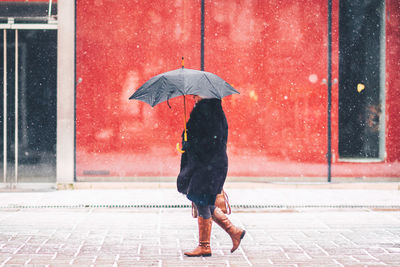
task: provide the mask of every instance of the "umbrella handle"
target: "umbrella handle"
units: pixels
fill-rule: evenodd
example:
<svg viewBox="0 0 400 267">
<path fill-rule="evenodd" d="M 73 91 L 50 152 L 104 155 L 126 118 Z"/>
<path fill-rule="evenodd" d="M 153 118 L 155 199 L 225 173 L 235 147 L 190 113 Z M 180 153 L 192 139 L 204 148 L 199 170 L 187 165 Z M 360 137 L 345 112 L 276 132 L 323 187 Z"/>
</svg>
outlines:
<svg viewBox="0 0 400 267">
<path fill-rule="evenodd" d="M 177 151 L 181 153 L 182 154 L 186 152 L 180 148 L 180 144 L 178 143 L 177 142 L 176 147 Z"/>
<path fill-rule="evenodd" d="M 186 106 L 185 95 L 183 95 L 184 101 L 184 141 L 187 142 L 187 134 L 186 119 Z"/>
</svg>

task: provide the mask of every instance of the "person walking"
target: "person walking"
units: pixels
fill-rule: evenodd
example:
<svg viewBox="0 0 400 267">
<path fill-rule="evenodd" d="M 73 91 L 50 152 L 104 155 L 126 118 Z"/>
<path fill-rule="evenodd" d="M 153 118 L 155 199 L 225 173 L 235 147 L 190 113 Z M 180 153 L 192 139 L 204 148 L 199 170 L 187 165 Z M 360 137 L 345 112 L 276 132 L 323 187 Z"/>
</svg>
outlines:
<svg viewBox="0 0 400 267">
<path fill-rule="evenodd" d="M 210 243 L 212 221 L 214 221 L 230 235 L 233 245 L 231 252 L 232 253 L 236 250 L 245 234 L 245 230 L 233 225 L 227 217 L 215 204 L 216 196 L 222 191 L 226 177 L 228 168 L 228 160 L 226 149 L 228 134 L 228 124 L 221 103 L 221 99 L 211 98 L 203 98 L 195 94 L 194 98 L 196 103 L 191 113 L 187 125 L 187 140 L 186 142 L 183 133 L 182 148 L 184 152 L 181 157 L 181 161 L 180 172 L 177 178 L 177 191 L 184 194 L 197 206 L 198 216 L 199 244 L 193 251 L 183 253 L 188 257 L 208 256 L 212 255 Z"/>
</svg>

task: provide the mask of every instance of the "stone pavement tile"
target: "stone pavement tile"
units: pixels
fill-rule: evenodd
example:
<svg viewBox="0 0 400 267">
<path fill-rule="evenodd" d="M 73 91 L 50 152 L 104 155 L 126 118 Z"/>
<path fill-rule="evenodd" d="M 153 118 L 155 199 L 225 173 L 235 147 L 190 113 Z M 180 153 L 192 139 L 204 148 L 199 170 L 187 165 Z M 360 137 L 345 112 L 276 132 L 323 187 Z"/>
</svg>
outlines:
<svg viewBox="0 0 400 267">
<path fill-rule="evenodd" d="M 7 244 L 0 249 L 0 254 L 12 254 L 20 248 L 21 244 Z"/>
<path fill-rule="evenodd" d="M 297 262 L 306 261 L 310 261 L 312 258 L 308 255 L 304 253 L 287 253 L 285 254 L 289 260 L 294 261 L 299 261 Z"/>
<path fill-rule="evenodd" d="M 45 265 L 41 265 L 44 267 L 71 267 L 71 266 L 68 262 L 62 261 L 54 260 L 49 263 Z M 87 266 L 89 265 L 81 265 L 82 267 Z M 73 266 L 79 267 L 81 266 L 75 265 Z M 31 266 L 35 267 L 37 266 L 33 266 L 33 265 Z M 30 266 L 30 265 L 26 265 L 29 266 Z"/>
<path fill-rule="evenodd" d="M 93 255 L 93 253 L 97 253 L 101 248 L 101 246 L 93 245 L 84 245 L 80 248 L 79 255 L 84 255 L 86 254 Z"/>
<path fill-rule="evenodd" d="M 68 262 L 68 263 L 74 258 L 73 255 L 63 255 L 62 252 L 58 252 L 57 254 L 53 255 L 53 259 L 52 261 L 64 262 Z"/>
<path fill-rule="evenodd" d="M 14 255 L 13 254 L 3 253 L 5 254 L 0 254 L 0 266 L 4 266 L 8 262 L 11 260 Z"/>
<path fill-rule="evenodd" d="M 400 254 L 396 253 L 388 253 L 386 254 L 382 254 L 375 257 L 379 259 L 379 260 L 385 263 L 395 262 L 400 263 Z"/>
<path fill-rule="evenodd" d="M 386 264 L 382 262 L 377 262 L 371 261 L 373 262 L 363 261 L 365 262 L 360 262 L 359 265 L 364 266 L 372 267 L 379 266 L 389 266 Z M 399 266 L 397 265 L 389 265 L 390 266 Z"/>
<path fill-rule="evenodd" d="M 357 260 L 362 263 L 369 262 L 369 263 L 373 262 L 377 263 L 382 262 L 379 259 L 369 254 L 365 255 L 353 255 L 351 256 Z"/>
<path fill-rule="evenodd" d="M 357 264 L 361 264 L 363 263 L 356 258 L 350 255 L 341 255 L 339 254 L 334 256 L 335 262 L 337 262 L 341 264 L 346 266 L 351 265 Z"/>
<path fill-rule="evenodd" d="M 35 251 L 36 253 L 45 254 L 53 254 L 59 251 L 59 245 L 43 245 L 45 246 L 38 247 L 36 251 Z"/>
<path fill-rule="evenodd" d="M 319 262 L 321 263 L 311 263 L 307 262 L 309 263 L 302 263 L 296 264 L 293 266 L 300 267 L 322 267 L 320 266 L 327 267 L 339 267 L 343 265 L 336 263 Z M 362 266 L 365 267 L 367 266 Z M 359 267 L 361 267 L 360 265 Z"/>
<path fill-rule="evenodd" d="M 26 244 L 18 251 L 18 254 L 32 254 L 37 252 L 35 251 L 38 251 L 41 247 L 37 245 L 32 245 L 28 244 L 24 243 Z"/>
<path fill-rule="evenodd" d="M 33 265 L 37 265 L 41 264 L 45 265 L 52 261 L 52 255 L 30 255 L 33 257 L 29 259 L 24 263 L 26 264 Z M 12 261 L 11 259 L 10 261 Z"/>
<path fill-rule="evenodd" d="M 368 254 L 376 258 L 377 257 L 383 254 L 386 254 L 387 252 L 384 248 L 378 247 L 366 247 L 368 248 L 363 248 Z M 376 246 L 376 244 L 372 245 L 375 246 Z"/>
<path fill-rule="evenodd" d="M 117 266 L 123 267 L 140 266 L 141 266 L 142 263 L 138 260 L 133 259 L 131 260 L 127 260 L 121 261 L 121 260 L 117 262 Z M 149 266 L 159 266 L 159 263 L 155 261 Z M 97 266 L 98 266 L 98 264 L 94 265 Z M 176 266 L 178 266 L 177 264 Z"/>
<path fill-rule="evenodd" d="M 13 264 L 20 265 L 24 265 L 25 263 L 30 261 L 30 258 L 31 260 L 33 256 L 28 254 L 23 254 L 19 255 L 9 255 L 11 256 L 9 260 L 5 263 L 5 265 L 9 265 Z"/>
<path fill-rule="evenodd" d="M 69 264 L 74 266 L 79 265 L 84 265 L 89 266 L 95 263 L 96 263 L 95 258 L 92 256 L 80 256 L 82 257 L 71 259 L 69 262 Z M 116 261 L 112 260 L 109 262 L 112 264 Z"/>
</svg>

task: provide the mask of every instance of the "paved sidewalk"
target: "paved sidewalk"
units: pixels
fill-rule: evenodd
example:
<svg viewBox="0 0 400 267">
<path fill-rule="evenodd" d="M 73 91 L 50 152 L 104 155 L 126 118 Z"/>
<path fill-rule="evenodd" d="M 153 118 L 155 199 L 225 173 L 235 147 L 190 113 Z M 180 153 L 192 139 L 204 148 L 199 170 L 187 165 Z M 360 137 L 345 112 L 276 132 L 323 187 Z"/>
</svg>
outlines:
<svg viewBox="0 0 400 267">
<path fill-rule="evenodd" d="M 246 229 L 247 233 L 240 248 L 233 254 L 229 253 L 231 242 L 227 234 L 214 223 L 212 234 L 213 256 L 208 258 L 186 258 L 182 252 L 195 248 L 197 240 L 197 221 L 192 218 L 188 200 L 176 191 L 174 183 L 156 184 L 130 184 L 127 189 L 119 189 L 111 184 L 102 184 L 103 189 L 59 190 L 50 190 L 35 192 L 24 190 L 3 190 L 0 194 L 0 266 L 178 266 L 400 266 L 400 192 L 397 184 L 257 184 L 227 183 L 225 187 L 233 206 L 233 214 L 229 216 L 234 223 Z M 89 186 L 93 188 L 93 184 L 80 184 L 81 187 Z"/>
<path fill-rule="evenodd" d="M 280 210 L 270 211 L 238 210 L 229 217 L 236 224 L 246 229 L 247 233 L 240 248 L 234 253 L 230 253 L 231 242 L 227 234 L 213 223 L 211 244 L 214 256 L 206 258 L 189 258 L 184 256 L 183 252 L 194 248 L 197 241 L 197 231 L 196 220 L 190 217 L 190 209 L 130 209 L 82 208 L 78 209 L 0 209 L 0 266 L 174 266 L 356 266 L 400 266 L 400 213 L 395 211 L 377 211 L 362 209 L 350 209 L 334 210 L 330 209 Z"/>
</svg>

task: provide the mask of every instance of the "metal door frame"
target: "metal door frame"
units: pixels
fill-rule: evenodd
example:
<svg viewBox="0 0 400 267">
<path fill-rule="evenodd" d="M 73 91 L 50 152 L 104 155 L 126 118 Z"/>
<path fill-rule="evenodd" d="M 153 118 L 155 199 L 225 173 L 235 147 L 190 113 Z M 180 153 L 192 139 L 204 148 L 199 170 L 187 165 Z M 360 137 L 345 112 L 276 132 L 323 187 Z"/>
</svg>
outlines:
<svg viewBox="0 0 400 267">
<path fill-rule="evenodd" d="M 19 46 L 18 41 L 18 30 L 58 30 L 57 20 L 49 20 L 49 24 L 41 23 L 29 23 L 25 24 L 19 23 L 14 23 L 15 19 L 13 18 L 8 18 L 8 23 L 0 24 L 0 30 L 3 30 L 3 115 L 4 119 L 3 126 L 3 182 L 6 183 L 7 181 L 7 157 L 8 153 L 7 148 L 7 127 L 8 129 L 7 120 L 7 30 L 14 30 L 15 32 L 15 77 L 15 112 L 15 136 L 14 141 L 15 153 L 14 168 L 15 178 L 14 183 L 18 182 L 18 121 L 19 123 L 18 114 L 18 107 L 19 109 L 18 100 L 18 78 L 18 67 L 19 69 L 18 61 L 18 50 Z M 10 181 L 11 185 L 13 182 Z"/>
</svg>

